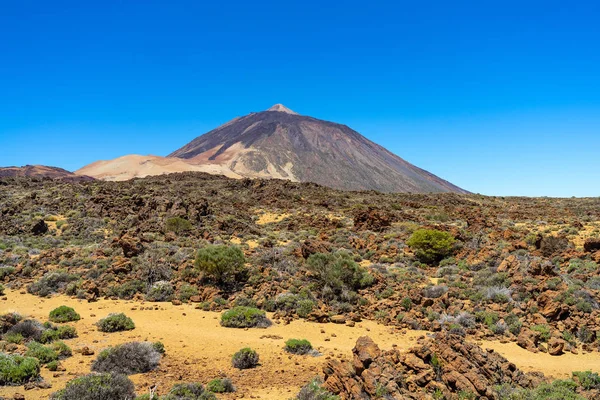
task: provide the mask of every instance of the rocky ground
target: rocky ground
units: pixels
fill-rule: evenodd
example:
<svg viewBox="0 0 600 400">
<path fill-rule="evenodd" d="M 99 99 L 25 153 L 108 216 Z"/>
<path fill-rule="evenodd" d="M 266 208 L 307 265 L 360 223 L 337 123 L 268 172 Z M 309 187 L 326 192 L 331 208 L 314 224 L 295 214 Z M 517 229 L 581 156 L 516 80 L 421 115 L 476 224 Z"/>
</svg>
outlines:
<svg viewBox="0 0 600 400">
<path fill-rule="evenodd" d="M 220 312 L 235 305 L 252 305 L 272 313 L 273 319 L 284 325 L 296 320 L 352 326 L 368 319 L 398 330 L 424 330 L 438 335 L 433 352 L 444 361 L 442 369 L 431 374 L 431 368 L 413 368 L 402 361 L 411 355 L 378 354 L 395 371 L 374 370 L 373 374 L 402 374 L 406 386 L 383 383 L 390 397 L 401 398 L 418 386 L 420 393 L 450 397 L 464 390 L 494 399 L 482 386 L 506 384 L 525 389 L 543 382 L 545 378 L 523 374 L 493 354 L 455 338 L 466 338 L 472 343 L 512 344 L 533 353 L 554 356 L 599 354 L 599 326 L 600 199 L 505 198 L 455 194 L 421 195 L 336 191 L 315 185 L 273 180 L 235 180 L 198 173 L 186 173 L 121 182 L 62 182 L 49 179 L 7 178 L 0 180 L 0 283 L 9 290 L 26 291 L 41 297 L 63 294 L 91 302 L 101 299 L 164 301 L 176 306 L 187 302 L 203 310 Z M 217 280 L 194 265 L 197 250 L 212 244 L 238 245 L 244 251 L 245 265 L 226 280 Z M 329 362 L 324 369 L 325 386 L 344 396 L 373 396 L 372 388 L 363 375 L 371 366 Z M 442 256 L 427 259 L 410 240 L 422 228 L 447 233 L 453 240 Z M 356 280 L 333 279 L 325 272 L 341 266 L 362 275 Z M 465 352 L 481 356 L 469 359 L 469 369 L 462 370 L 455 361 Z M 431 367 L 431 354 L 422 349 L 408 352 Z M 498 375 L 507 368 L 510 375 Z M 356 352 L 365 344 L 359 341 Z"/>
</svg>

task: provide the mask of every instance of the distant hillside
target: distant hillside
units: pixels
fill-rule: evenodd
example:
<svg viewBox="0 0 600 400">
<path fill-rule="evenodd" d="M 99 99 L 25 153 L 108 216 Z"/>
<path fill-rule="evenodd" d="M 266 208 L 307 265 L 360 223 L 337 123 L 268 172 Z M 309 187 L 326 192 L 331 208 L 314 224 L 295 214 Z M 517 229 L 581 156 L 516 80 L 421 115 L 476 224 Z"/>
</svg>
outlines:
<svg viewBox="0 0 600 400">
<path fill-rule="evenodd" d="M 57 167 L 38 165 L 27 165 L 20 167 L 13 166 L 5 167 L 0 167 L 0 178 L 5 177 L 32 177 L 47 178 L 67 180 L 94 180 L 94 178 L 80 174 L 75 174 L 64 169 Z"/>
</svg>

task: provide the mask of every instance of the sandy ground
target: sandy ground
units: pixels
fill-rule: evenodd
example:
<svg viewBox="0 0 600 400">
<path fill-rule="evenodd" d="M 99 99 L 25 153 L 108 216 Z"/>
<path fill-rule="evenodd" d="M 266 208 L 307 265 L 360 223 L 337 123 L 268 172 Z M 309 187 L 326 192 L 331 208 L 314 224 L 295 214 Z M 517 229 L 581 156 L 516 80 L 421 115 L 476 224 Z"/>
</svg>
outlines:
<svg viewBox="0 0 600 400">
<path fill-rule="evenodd" d="M 51 310 L 61 305 L 71 306 L 82 316 L 81 320 L 72 324 L 77 328 L 80 337 L 64 341 L 75 351 L 87 345 L 97 353 L 108 346 L 131 341 L 160 341 L 164 343 L 167 353 L 157 371 L 132 376 L 139 394 L 144 393 L 151 384 L 158 384 L 159 392 L 163 394 L 175 383 L 197 381 L 205 384 L 212 379 L 224 376 L 230 377 L 238 389 L 237 393 L 218 396 L 224 399 L 240 398 L 275 399 L 288 399 L 294 396 L 302 385 L 321 372 L 321 366 L 327 357 L 349 358 L 357 338 L 364 335 L 371 336 L 384 350 L 396 345 L 401 349 L 406 349 L 414 345 L 416 338 L 425 332 L 411 331 L 404 335 L 394 329 L 369 321 L 362 322 L 353 327 L 343 325 L 310 323 L 303 321 L 294 321 L 288 325 L 276 324 L 266 329 L 240 329 L 224 328 L 219 325 L 220 313 L 201 311 L 190 305 L 175 306 L 169 303 L 146 303 L 106 300 L 90 303 L 64 296 L 58 296 L 45 299 L 15 291 L 7 291 L 7 300 L 0 301 L 0 314 L 15 311 L 43 322 Z M 25 392 L 22 387 L 0 387 L 0 395 L 11 396 L 15 393 L 24 393 L 27 400 L 45 399 L 53 392 L 61 388 L 77 374 L 88 373 L 94 356 L 84 356 L 74 352 L 74 356 L 63 361 L 66 372 L 56 374 L 42 368 L 42 376 L 54 386 L 47 390 L 36 389 Z M 113 312 L 124 312 L 134 320 L 136 327 L 134 331 L 115 333 L 102 333 L 97 330 L 93 323 Z M 244 347 L 251 347 L 259 353 L 261 365 L 254 369 L 242 371 L 232 368 L 230 362 L 232 354 Z M 290 338 L 307 338 L 323 355 L 318 357 L 290 355 L 283 351 L 284 341 Z"/>
<path fill-rule="evenodd" d="M 353 327 L 343 325 L 311 323 L 303 321 L 294 321 L 288 325 L 276 324 L 266 329 L 240 329 L 224 328 L 219 325 L 220 313 L 201 311 L 188 304 L 177 306 L 167 303 L 146 303 L 127 301 L 102 300 L 92 303 L 61 296 L 44 299 L 16 291 L 7 291 L 6 300 L 0 300 L 0 314 L 15 311 L 43 322 L 51 310 L 61 305 L 70 305 L 82 316 L 81 320 L 72 324 L 77 328 L 80 337 L 65 341 L 74 351 L 87 345 L 97 353 L 108 346 L 131 341 L 162 341 L 167 353 L 157 371 L 132 376 L 139 394 L 144 393 L 151 384 L 157 384 L 162 395 L 175 383 L 197 381 L 205 384 L 213 378 L 229 376 L 239 390 L 235 394 L 219 395 L 222 399 L 247 398 L 278 400 L 292 398 L 302 385 L 320 373 L 322 364 L 328 357 L 349 358 L 358 336 L 369 335 L 383 350 L 397 346 L 401 351 L 412 347 L 417 337 L 423 335 L 424 331 L 409 331 L 405 334 L 371 321 L 364 321 Z M 570 377 L 572 371 L 587 370 L 600 371 L 600 355 L 596 353 L 574 355 L 566 354 L 556 357 L 541 353 L 533 354 L 512 343 L 482 342 L 482 347 L 494 349 L 525 371 L 539 371 L 556 378 Z M 63 361 L 66 372 L 53 373 L 43 368 L 42 375 L 54 387 L 46 390 L 35 389 L 25 392 L 22 387 L 0 387 L 0 395 L 11 396 L 15 393 L 24 393 L 27 400 L 45 399 L 53 392 L 61 388 L 76 375 L 88 373 L 94 356 L 83 356 L 75 352 L 74 356 Z M 135 321 L 136 330 L 117 333 L 102 333 L 95 328 L 95 322 L 113 312 L 124 312 Z M 232 368 L 230 362 L 232 354 L 243 347 L 250 347 L 259 352 L 261 365 L 254 369 L 242 371 Z M 284 341 L 290 338 L 307 338 L 323 355 L 318 357 L 289 355 L 283 351 Z"/>
<path fill-rule="evenodd" d="M 483 348 L 487 348 L 492 349 L 502 355 L 521 369 L 526 372 L 537 371 L 541 371 L 547 376 L 558 379 L 571 377 L 572 372 L 590 370 L 594 372 L 600 372 L 600 356 L 597 352 L 584 354 L 583 355 L 580 348 L 578 356 L 568 352 L 559 356 L 553 356 L 543 353 L 532 353 L 518 346 L 514 343 L 501 343 L 498 341 L 486 341 L 481 344 Z"/>
</svg>

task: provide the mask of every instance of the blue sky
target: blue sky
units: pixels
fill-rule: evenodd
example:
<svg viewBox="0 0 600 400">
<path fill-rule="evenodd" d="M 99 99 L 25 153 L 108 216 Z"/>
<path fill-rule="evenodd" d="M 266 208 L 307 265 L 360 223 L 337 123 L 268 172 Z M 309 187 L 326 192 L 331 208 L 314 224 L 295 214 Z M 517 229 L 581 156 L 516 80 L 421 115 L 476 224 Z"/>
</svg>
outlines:
<svg viewBox="0 0 600 400">
<path fill-rule="evenodd" d="M 205 2 L 193 1 L 94 1 L 22 1 L 2 3 L 0 25 L 0 165 L 47 164 L 73 170 L 94 161 L 132 153 L 166 155 L 201 134 L 234 117 L 282 103 L 300 113 L 348 125 L 407 160 L 473 192 L 494 195 L 600 196 L 600 2 L 530 1 L 330 2 L 304 1 Z"/>
</svg>

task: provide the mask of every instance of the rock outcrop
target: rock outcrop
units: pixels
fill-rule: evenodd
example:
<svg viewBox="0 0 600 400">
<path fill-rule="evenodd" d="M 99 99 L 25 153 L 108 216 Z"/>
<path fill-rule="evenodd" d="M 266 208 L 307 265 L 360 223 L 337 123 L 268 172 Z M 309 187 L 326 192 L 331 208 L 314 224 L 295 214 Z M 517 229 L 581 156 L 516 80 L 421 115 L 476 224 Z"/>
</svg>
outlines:
<svg viewBox="0 0 600 400">
<path fill-rule="evenodd" d="M 448 398 L 459 392 L 470 393 L 480 399 L 498 399 L 497 393 L 493 390 L 494 386 L 504 384 L 521 388 L 531 388 L 543 381 L 543 376 L 536 374 L 526 374 L 500 355 L 490 350 L 484 350 L 473 343 L 465 342 L 463 337 L 439 332 L 436 336 L 420 338 L 417 346 L 402 354 L 399 350 L 383 351 L 368 337 L 359 338 L 354 349 L 352 361 L 329 360 L 323 368 L 325 388 L 343 399 L 372 399 L 384 393 L 391 399 L 429 399 L 434 392 L 441 392 Z"/>
</svg>

